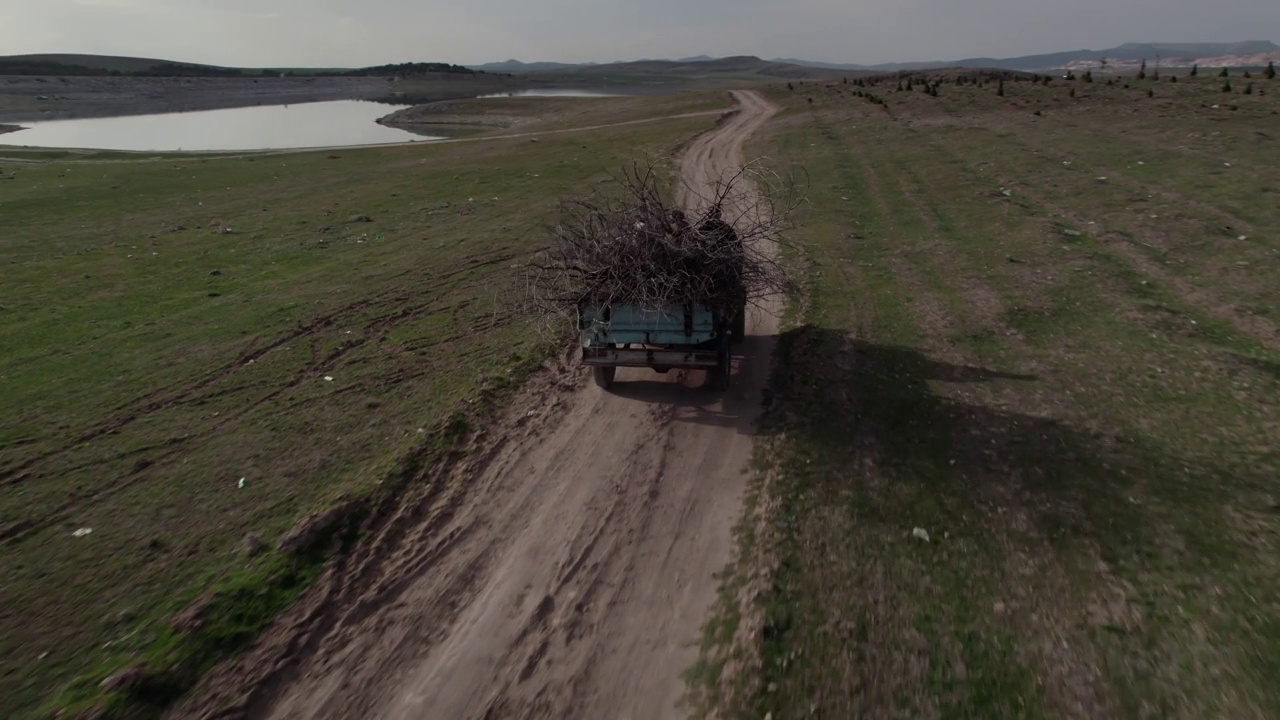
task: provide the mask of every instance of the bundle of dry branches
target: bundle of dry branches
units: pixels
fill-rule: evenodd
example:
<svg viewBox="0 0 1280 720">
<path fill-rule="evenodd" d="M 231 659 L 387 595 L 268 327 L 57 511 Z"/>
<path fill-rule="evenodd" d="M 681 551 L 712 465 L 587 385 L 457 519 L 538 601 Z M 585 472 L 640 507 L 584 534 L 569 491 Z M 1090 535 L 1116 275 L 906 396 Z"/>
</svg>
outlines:
<svg viewBox="0 0 1280 720">
<path fill-rule="evenodd" d="M 790 209 L 779 205 L 785 192 L 777 180 L 749 166 L 728 180 L 716 184 L 710 197 L 695 197 L 688 212 L 679 208 L 662 192 L 658 165 L 634 166 L 616 177 L 611 192 L 562 202 L 559 222 L 550 228 L 552 245 L 533 259 L 529 281 L 536 307 L 542 312 L 575 313 L 580 304 L 626 304 L 656 310 L 693 303 L 712 306 L 727 313 L 739 312 L 744 304 L 768 295 L 789 293 L 794 288 L 776 257 L 777 234 Z"/>
</svg>

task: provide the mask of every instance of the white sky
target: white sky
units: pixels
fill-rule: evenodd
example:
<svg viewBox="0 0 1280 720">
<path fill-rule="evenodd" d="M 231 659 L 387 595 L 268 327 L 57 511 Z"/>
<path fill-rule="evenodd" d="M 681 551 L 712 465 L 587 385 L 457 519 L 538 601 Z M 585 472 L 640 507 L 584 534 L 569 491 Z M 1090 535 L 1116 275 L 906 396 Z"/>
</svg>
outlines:
<svg viewBox="0 0 1280 720">
<path fill-rule="evenodd" d="M 527 61 L 603 62 L 662 57 L 752 55 L 854 63 L 947 60 L 976 56 L 1002 57 L 1085 48 L 1104 49 L 1125 42 L 1195 42 L 1280 39 L 1280 0 L 773 0 L 454 0 L 21 0 L 0 0 L 0 54 L 75 52 L 138 56 L 236 66 L 346 67 L 408 61 L 436 61 L 471 64 L 515 58 Z"/>
</svg>

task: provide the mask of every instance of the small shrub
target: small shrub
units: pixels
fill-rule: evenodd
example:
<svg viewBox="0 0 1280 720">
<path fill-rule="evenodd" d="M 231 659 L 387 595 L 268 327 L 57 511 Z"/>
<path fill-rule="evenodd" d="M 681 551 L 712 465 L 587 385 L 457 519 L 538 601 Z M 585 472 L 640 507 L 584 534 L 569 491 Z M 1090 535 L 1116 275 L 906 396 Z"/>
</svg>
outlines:
<svg viewBox="0 0 1280 720">
<path fill-rule="evenodd" d="M 1004 82 L 1002 78 L 998 84 L 996 94 L 1000 97 L 1004 97 L 1005 92 L 1004 91 Z"/>
<path fill-rule="evenodd" d="M 1229 81 L 1225 81 L 1222 87 L 1221 92 L 1228 93 L 1232 92 L 1232 87 Z"/>
<path fill-rule="evenodd" d="M 1274 61 L 1269 61 L 1268 65 L 1264 73 L 1264 77 L 1269 80 L 1275 79 L 1276 75 L 1276 71 L 1274 65 Z"/>
<path fill-rule="evenodd" d="M 1147 92 L 1147 96 L 1150 98 L 1154 97 L 1154 90 L 1148 88 Z"/>
<path fill-rule="evenodd" d="M 1196 77 L 1198 74 L 1198 64 L 1193 64 L 1193 68 L 1190 70 L 1189 75 L 1191 77 Z"/>
<path fill-rule="evenodd" d="M 1243 91 L 1243 95 L 1253 95 L 1253 83 L 1248 83 Z"/>
<path fill-rule="evenodd" d="M 1170 78 L 1170 82 L 1173 83 L 1177 83 L 1178 79 L 1176 75 L 1171 75 Z"/>
<path fill-rule="evenodd" d="M 1250 72 L 1246 70 L 1243 72 L 1243 76 L 1245 79 L 1249 79 L 1252 77 Z"/>
<path fill-rule="evenodd" d="M 1044 86 L 1047 87 L 1050 85 L 1051 79 L 1049 76 L 1045 76 L 1042 81 Z"/>
<path fill-rule="evenodd" d="M 1139 80 L 1144 80 L 1146 77 L 1146 62 L 1144 58 L 1141 62 L 1139 71 L 1136 77 Z"/>
<path fill-rule="evenodd" d="M 1076 78 L 1073 71 L 1069 70 L 1066 76 L 1065 77 L 1066 80 L 1075 80 Z"/>
<path fill-rule="evenodd" d="M 1223 67 L 1218 77 L 1225 78 L 1229 77 L 1229 72 L 1227 67 Z"/>
<path fill-rule="evenodd" d="M 790 92 L 795 90 L 793 83 L 789 82 L 787 84 L 787 88 Z"/>
<path fill-rule="evenodd" d="M 1076 91 L 1074 87 L 1069 89 L 1069 97 L 1071 98 L 1075 98 L 1076 96 Z"/>
<path fill-rule="evenodd" d="M 1083 82 L 1088 83 L 1093 83 L 1093 78 L 1091 70 L 1087 70 L 1082 77 Z"/>
</svg>

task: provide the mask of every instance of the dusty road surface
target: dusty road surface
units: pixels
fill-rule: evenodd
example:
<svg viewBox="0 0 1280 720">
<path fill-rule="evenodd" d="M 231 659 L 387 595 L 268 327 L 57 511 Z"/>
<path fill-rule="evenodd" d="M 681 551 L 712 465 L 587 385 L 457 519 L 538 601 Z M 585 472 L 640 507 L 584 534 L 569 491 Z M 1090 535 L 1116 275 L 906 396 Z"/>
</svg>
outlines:
<svg viewBox="0 0 1280 720">
<path fill-rule="evenodd" d="M 179 717 L 446 720 L 470 718 L 563 718 L 645 720 L 682 717 L 683 673 L 696 659 L 701 626 L 717 594 L 717 574 L 731 557 L 731 528 L 740 515 L 756 418 L 777 328 L 772 313 L 753 309 L 746 342 L 738 346 L 732 387 L 722 396 L 702 388 L 702 373 L 660 375 L 645 370 L 620 370 L 613 392 L 605 393 L 568 368 L 534 383 L 495 438 L 449 481 L 432 482 L 344 564 L 330 572 L 247 659 L 214 675 L 202 695 L 175 713 Z M 742 142 L 776 110 L 756 93 L 738 92 L 739 112 L 689 145 L 681 169 L 695 192 L 742 164 Z"/>
</svg>

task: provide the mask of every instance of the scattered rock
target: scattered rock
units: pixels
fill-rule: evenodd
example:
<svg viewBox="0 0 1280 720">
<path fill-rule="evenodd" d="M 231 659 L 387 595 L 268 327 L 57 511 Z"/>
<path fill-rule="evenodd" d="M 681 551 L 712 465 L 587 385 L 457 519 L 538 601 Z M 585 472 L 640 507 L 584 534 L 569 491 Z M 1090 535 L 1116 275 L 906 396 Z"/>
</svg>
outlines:
<svg viewBox="0 0 1280 720">
<path fill-rule="evenodd" d="M 202 596 L 186 608 L 174 615 L 170 621 L 170 625 L 174 632 L 181 634 L 193 633 L 203 627 L 216 596 L 210 593 Z"/>
<path fill-rule="evenodd" d="M 996 602 L 993 606 L 993 610 L 997 613 L 1002 614 L 1006 611 L 1006 604 L 1003 602 Z"/>
<path fill-rule="evenodd" d="M 147 670 L 145 665 L 135 665 L 112 674 L 100 683 L 100 687 L 108 691 L 114 692 L 128 689 L 137 685 L 147 676 Z"/>
<path fill-rule="evenodd" d="M 361 510 L 361 503 L 354 501 L 348 501 L 322 512 L 311 514 L 300 521 L 278 542 L 277 551 L 284 553 L 295 553 L 313 546 L 326 536 L 334 532 Z"/>
<path fill-rule="evenodd" d="M 221 270 L 217 269 L 213 270 L 208 274 L 211 276 L 220 276 L 223 274 Z"/>
<path fill-rule="evenodd" d="M 925 542 L 930 542 L 930 537 L 928 533 L 925 529 L 919 527 L 915 527 L 912 532 L 912 536 Z"/>
<path fill-rule="evenodd" d="M 327 233 L 332 231 L 332 228 L 329 226 L 322 226 L 316 229 L 317 234 L 322 234 Z"/>
<path fill-rule="evenodd" d="M 370 223 L 374 220 L 368 215 L 359 214 L 351 216 L 348 220 L 348 223 Z"/>
<path fill-rule="evenodd" d="M 133 466 L 133 473 L 138 473 L 150 467 L 153 463 L 152 461 L 146 458 L 142 458 L 135 462 Z"/>
<path fill-rule="evenodd" d="M 331 154 L 327 156 L 327 160 L 328 159 L 332 160 L 339 159 L 343 156 L 335 154 Z"/>
<path fill-rule="evenodd" d="M 73 537 L 78 538 L 84 537 L 89 535 L 93 532 L 92 528 L 84 527 L 86 528 L 80 528 L 76 530 L 72 533 Z"/>
<path fill-rule="evenodd" d="M 242 541 L 242 548 L 245 554 L 249 557 L 256 557 L 264 552 L 268 547 L 264 541 L 257 535 L 253 533 L 248 533 Z"/>
<path fill-rule="evenodd" d="M 1072 237 L 1079 237 L 1083 234 L 1079 231 L 1068 229 L 1063 230 L 1063 234 Z"/>
</svg>

